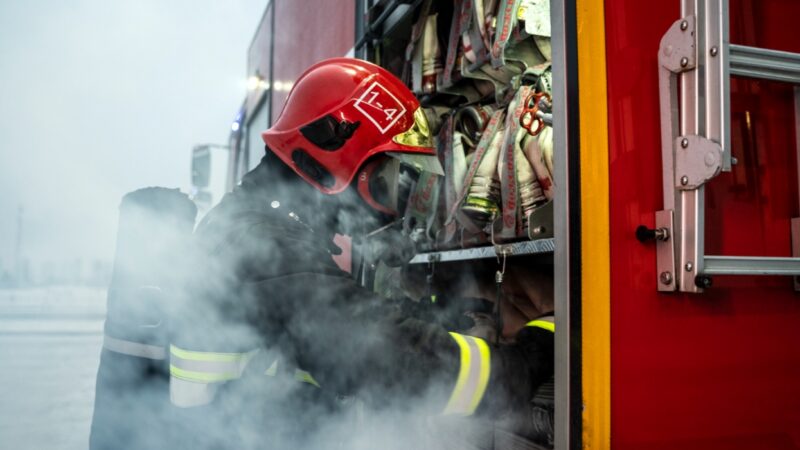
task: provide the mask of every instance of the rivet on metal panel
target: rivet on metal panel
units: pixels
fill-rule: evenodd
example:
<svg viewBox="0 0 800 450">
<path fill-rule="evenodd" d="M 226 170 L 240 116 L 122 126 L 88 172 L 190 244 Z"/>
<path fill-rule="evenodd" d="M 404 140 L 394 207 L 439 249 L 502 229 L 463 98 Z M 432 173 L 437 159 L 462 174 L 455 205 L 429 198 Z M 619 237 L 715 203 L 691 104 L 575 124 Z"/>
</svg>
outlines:
<svg viewBox="0 0 800 450">
<path fill-rule="evenodd" d="M 738 163 L 738 159 L 734 157 L 731 157 L 731 165 L 737 165 Z"/>
<path fill-rule="evenodd" d="M 685 149 L 686 148 L 689 146 L 689 142 L 687 138 L 683 138 L 681 141 L 681 147 Z"/>
<path fill-rule="evenodd" d="M 686 31 L 688 28 L 689 23 L 685 20 L 683 20 L 680 25 L 680 29 L 683 31 Z"/>
<path fill-rule="evenodd" d="M 718 54 L 718 47 L 715 46 L 710 49 L 710 54 L 712 57 L 716 57 Z"/>
<path fill-rule="evenodd" d="M 670 285 L 672 282 L 673 278 L 671 273 L 667 271 L 665 271 L 660 274 L 660 282 L 665 285 Z"/>
<path fill-rule="evenodd" d="M 688 184 L 688 177 L 684 175 L 684 176 L 681 177 L 681 181 L 680 179 L 682 185 L 685 186 Z"/>
<path fill-rule="evenodd" d="M 687 262 L 684 267 L 687 272 L 691 272 L 693 268 L 694 267 L 692 262 Z"/>
<path fill-rule="evenodd" d="M 687 57 L 682 57 L 680 61 L 680 65 L 681 67 L 685 67 L 687 66 L 689 61 Z"/>
</svg>

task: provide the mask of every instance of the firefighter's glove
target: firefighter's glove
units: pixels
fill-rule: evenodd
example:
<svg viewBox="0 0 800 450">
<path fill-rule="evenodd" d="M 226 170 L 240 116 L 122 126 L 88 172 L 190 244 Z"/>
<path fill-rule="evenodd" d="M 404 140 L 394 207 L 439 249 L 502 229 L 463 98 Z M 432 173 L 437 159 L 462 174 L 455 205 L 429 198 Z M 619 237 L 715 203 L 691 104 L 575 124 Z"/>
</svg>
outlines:
<svg viewBox="0 0 800 450">
<path fill-rule="evenodd" d="M 524 361 L 524 367 L 526 368 L 531 396 L 528 400 L 532 398 L 534 393 L 539 387 L 543 383 L 550 379 L 554 373 L 554 332 L 544 328 L 529 325 L 517 332 L 514 346 L 517 347 L 519 352 Z"/>
<path fill-rule="evenodd" d="M 485 337 L 467 332 L 484 323 L 487 319 L 491 321 L 492 303 L 485 299 L 466 297 L 452 297 L 445 295 L 433 295 L 424 297 L 413 303 L 415 317 L 425 321 L 439 325 L 449 331 L 455 331 L 478 337 Z"/>
<path fill-rule="evenodd" d="M 407 263 L 416 255 L 417 251 L 414 243 L 408 235 L 395 227 L 384 229 L 373 235 L 367 236 L 369 249 L 373 261 L 380 261 L 389 267 L 399 267 Z"/>
</svg>

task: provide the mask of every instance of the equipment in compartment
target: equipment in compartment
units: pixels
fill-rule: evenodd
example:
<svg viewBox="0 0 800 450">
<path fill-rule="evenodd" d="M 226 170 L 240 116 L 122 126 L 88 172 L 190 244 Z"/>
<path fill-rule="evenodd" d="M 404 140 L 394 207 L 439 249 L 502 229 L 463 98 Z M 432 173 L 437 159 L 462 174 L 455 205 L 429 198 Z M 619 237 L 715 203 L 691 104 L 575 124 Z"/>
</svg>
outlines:
<svg viewBox="0 0 800 450">
<path fill-rule="evenodd" d="M 390 66 L 398 61 L 391 49 L 403 48 L 402 78 L 421 99 L 436 137 L 436 146 L 445 171 L 444 177 L 423 173 L 414 181 L 405 215 L 404 231 L 416 242 L 419 251 L 466 248 L 490 244 L 501 245 L 524 240 L 552 237 L 552 202 L 554 197 L 552 123 L 552 88 L 549 4 L 548 0 L 457 0 L 450 2 L 423 0 L 413 12 L 412 22 L 405 36 L 384 36 L 381 57 Z"/>
</svg>

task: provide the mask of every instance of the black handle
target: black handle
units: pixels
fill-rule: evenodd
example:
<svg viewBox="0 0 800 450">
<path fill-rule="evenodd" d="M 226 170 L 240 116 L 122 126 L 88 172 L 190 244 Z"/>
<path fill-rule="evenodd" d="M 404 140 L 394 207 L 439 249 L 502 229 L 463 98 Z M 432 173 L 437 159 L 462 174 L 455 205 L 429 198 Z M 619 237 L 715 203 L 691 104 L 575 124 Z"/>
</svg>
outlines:
<svg viewBox="0 0 800 450">
<path fill-rule="evenodd" d="M 640 242 L 645 243 L 649 241 L 654 240 L 665 241 L 669 239 L 669 230 L 666 228 L 661 228 L 651 229 L 644 225 L 639 225 L 636 230 L 636 237 Z"/>
</svg>

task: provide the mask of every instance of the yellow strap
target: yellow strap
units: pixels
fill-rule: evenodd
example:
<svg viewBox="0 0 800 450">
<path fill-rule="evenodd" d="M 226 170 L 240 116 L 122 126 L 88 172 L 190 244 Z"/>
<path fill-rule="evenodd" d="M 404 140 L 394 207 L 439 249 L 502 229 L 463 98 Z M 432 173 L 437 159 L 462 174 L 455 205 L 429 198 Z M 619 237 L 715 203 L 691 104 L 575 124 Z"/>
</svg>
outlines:
<svg viewBox="0 0 800 450">
<path fill-rule="evenodd" d="M 319 384 L 309 372 L 300 369 L 296 369 L 294 376 L 296 381 L 304 382 L 313 385 L 318 388 L 320 388 Z"/>
<path fill-rule="evenodd" d="M 276 376 L 278 367 L 279 361 L 280 360 L 276 359 L 265 372 L 265 375 L 272 377 Z"/>
<path fill-rule="evenodd" d="M 476 342 L 479 349 L 481 362 L 479 378 L 479 387 L 473 396 L 472 402 L 470 404 L 470 414 L 472 414 L 477 408 L 482 399 L 488 385 L 491 367 L 490 356 L 490 350 L 488 345 L 484 340 L 477 338 L 473 338 Z"/>
<path fill-rule="evenodd" d="M 460 347 L 460 368 L 455 387 L 445 408 L 445 414 L 455 410 L 455 405 L 463 393 L 465 385 L 469 377 L 469 372 L 471 361 L 471 351 L 463 336 L 456 333 L 451 332 L 449 333 Z"/>
<path fill-rule="evenodd" d="M 555 323 L 549 321 L 537 319 L 527 323 L 526 326 L 542 328 L 551 332 L 555 332 Z"/>
<path fill-rule="evenodd" d="M 172 355 L 182 359 L 198 361 L 221 362 L 235 362 L 240 361 L 250 356 L 254 352 L 240 353 L 227 353 L 207 352 L 191 351 L 182 349 L 174 345 L 170 345 L 170 351 Z"/>
<path fill-rule="evenodd" d="M 187 370 L 179 368 L 171 364 L 170 367 L 170 372 L 171 376 L 185 380 L 190 381 L 204 383 L 210 383 L 227 381 L 239 378 L 239 374 L 234 372 L 216 373 L 200 372 Z"/>
<path fill-rule="evenodd" d="M 489 346 L 481 339 L 470 336 L 466 336 L 451 332 L 450 334 L 459 346 L 460 352 L 460 364 L 459 373 L 452 393 L 444 410 L 444 414 L 472 415 L 481 401 L 488 385 L 491 369 Z"/>
</svg>

